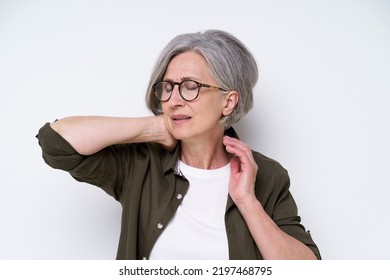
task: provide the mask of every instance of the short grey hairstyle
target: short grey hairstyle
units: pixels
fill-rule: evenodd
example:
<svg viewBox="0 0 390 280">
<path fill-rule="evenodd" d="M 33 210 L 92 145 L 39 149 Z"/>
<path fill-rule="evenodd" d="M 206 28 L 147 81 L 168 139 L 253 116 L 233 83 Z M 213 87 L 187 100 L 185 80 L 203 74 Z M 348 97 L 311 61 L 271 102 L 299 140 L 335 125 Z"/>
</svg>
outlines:
<svg viewBox="0 0 390 280">
<path fill-rule="evenodd" d="M 227 128 L 236 123 L 253 107 L 253 89 L 258 79 L 258 69 L 255 59 L 249 50 L 242 42 L 232 35 L 224 31 L 216 30 L 208 30 L 204 32 L 188 33 L 176 36 L 163 50 L 160 55 L 152 72 L 147 90 L 146 99 L 147 107 L 156 115 L 162 114 L 162 110 L 160 102 L 154 94 L 153 85 L 161 81 L 172 58 L 180 54 L 187 52 L 194 52 L 203 56 L 210 67 L 211 72 L 219 87 L 226 89 L 238 91 L 239 96 L 239 100 L 233 112 L 227 116 L 223 117 L 220 121 L 223 126 Z"/>
</svg>

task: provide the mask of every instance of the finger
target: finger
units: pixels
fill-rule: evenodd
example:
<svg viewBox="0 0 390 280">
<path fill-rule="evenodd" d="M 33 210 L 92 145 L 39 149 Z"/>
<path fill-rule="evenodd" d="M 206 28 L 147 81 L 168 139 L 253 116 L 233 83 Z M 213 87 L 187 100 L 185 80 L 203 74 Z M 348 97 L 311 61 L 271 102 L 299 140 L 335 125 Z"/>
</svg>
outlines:
<svg viewBox="0 0 390 280">
<path fill-rule="evenodd" d="M 239 158 L 237 157 L 233 157 L 230 162 L 231 173 L 233 174 L 240 173 L 241 169 L 241 163 Z"/>
<path fill-rule="evenodd" d="M 245 143 L 237 139 L 225 136 L 223 141 L 224 145 L 229 146 L 235 147 L 239 149 L 241 149 L 246 151 L 250 151 L 251 150 L 249 146 Z"/>
<path fill-rule="evenodd" d="M 233 163 L 235 168 L 234 171 L 240 172 L 253 171 L 258 168 L 257 167 L 256 163 L 245 153 L 240 150 L 234 150 L 234 148 L 227 147 L 227 150 L 231 150 L 231 154 L 232 153 L 236 155 L 232 160 Z"/>
<path fill-rule="evenodd" d="M 253 157 L 252 151 L 249 146 L 245 143 L 237 139 L 231 138 L 229 139 L 225 139 L 224 143 L 226 146 L 226 150 L 230 153 L 235 155 L 235 156 L 238 160 L 239 167 L 239 171 L 237 172 L 244 172 L 248 171 L 256 173 L 258 169 L 258 166 L 256 162 Z"/>
<path fill-rule="evenodd" d="M 239 157 L 243 160 L 247 160 L 252 163 L 255 163 L 253 157 L 252 152 L 249 146 L 245 143 L 237 139 L 231 138 L 228 138 L 224 139 L 224 145 L 226 146 L 226 150 L 230 153 L 231 153 Z M 247 159 L 243 158 L 246 157 Z"/>
</svg>

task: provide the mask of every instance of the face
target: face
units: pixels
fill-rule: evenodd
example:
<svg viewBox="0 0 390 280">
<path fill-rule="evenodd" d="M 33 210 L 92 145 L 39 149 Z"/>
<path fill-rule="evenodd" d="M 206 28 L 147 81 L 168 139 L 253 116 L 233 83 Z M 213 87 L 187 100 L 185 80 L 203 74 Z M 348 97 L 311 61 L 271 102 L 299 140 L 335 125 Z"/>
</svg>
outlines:
<svg viewBox="0 0 390 280">
<path fill-rule="evenodd" d="M 223 127 L 219 122 L 224 113 L 227 101 L 225 96 L 221 94 L 217 89 L 202 87 L 200 88 L 199 95 L 195 100 L 187 102 L 179 94 L 178 86 L 175 86 L 170 99 L 166 102 L 162 102 L 162 108 L 164 116 L 168 129 L 175 138 L 184 141 L 189 140 L 208 141 L 223 134 Z M 186 52 L 176 56 L 170 61 L 163 79 L 178 82 L 189 79 L 194 80 L 198 82 L 216 86 L 217 84 L 211 74 L 207 63 L 204 58 L 200 54 L 192 52 Z"/>
</svg>

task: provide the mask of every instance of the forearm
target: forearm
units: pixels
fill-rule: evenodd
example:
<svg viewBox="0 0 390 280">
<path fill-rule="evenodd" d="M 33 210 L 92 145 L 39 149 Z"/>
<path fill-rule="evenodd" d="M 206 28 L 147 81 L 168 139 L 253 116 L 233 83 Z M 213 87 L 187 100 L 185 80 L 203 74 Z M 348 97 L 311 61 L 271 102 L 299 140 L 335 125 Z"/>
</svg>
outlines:
<svg viewBox="0 0 390 280">
<path fill-rule="evenodd" d="M 148 142 L 157 142 L 161 143 L 166 135 L 166 130 L 163 118 L 159 117 L 126 118 L 118 117 L 108 117 L 94 116 L 82 117 L 79 116 L 75 117 L 70 117 L 59 120 L 51 124 L 51 127 L 70 143 L 77 152 L 84 155 L 88 155 L 97 152 L 106 147 L 114 144 Z"/>
<path fill-rule="evenodd" d="M 239 210 L 246 222 L 253 238 L 261 253 L 264 259 L 316 259 L 316 257 L 312 251 L 305 244 L 283 232 L 267 214 L 264 210 L 259 201 L 254 197 L 252 200 L 238 205 Z"/>
</svg>

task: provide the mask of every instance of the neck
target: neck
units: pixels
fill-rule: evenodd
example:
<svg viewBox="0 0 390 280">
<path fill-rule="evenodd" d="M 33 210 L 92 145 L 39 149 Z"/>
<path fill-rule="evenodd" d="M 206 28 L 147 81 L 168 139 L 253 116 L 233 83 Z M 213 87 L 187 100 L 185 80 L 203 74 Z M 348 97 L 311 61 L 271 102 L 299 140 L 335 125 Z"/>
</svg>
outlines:
<svg viewBox="0 0 390 280">
<path fill-rule="evenodd" d="M 229 155 L 226 150 L 222 142 L 222 136 L 213 141 L 181 141 L 181 160 L 188 165 L 194 167 L 202 169 L 214 169 L 222 167 L 226 165 L 230 161 Z"/>
</svg>

